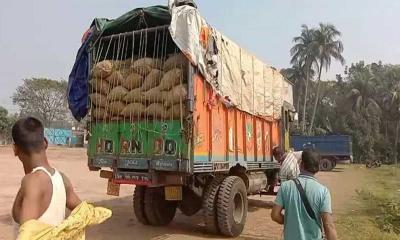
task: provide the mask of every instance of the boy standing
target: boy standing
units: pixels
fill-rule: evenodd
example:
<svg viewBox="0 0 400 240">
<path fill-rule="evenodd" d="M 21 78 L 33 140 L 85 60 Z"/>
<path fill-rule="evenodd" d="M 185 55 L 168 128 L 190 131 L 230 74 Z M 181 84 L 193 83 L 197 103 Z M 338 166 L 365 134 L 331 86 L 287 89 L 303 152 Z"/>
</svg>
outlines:
<svg viewBox="0 0 400 240">
<path fill-rule="evenodd" d="M 44 136 L 44 127 L 40 121 L 32 117 L 28 117 L 17 120 L 12 129 L 12 133 L 14 154 L 21 160 L 25 173 L 25 175 L 21 182 L 21 186 L 15 199 L 12 211 L 12 215 L 15 222 L 21 225 L 27 221 L 34 219 L 50 225 L 59 225 L 65 218 L 65 208 L 72 210 L 82 202 L 74 191 L 69 179 L 63 174 L 50 166 L 47 158 L 46 151 L 48 143 Z"/>
</svg>

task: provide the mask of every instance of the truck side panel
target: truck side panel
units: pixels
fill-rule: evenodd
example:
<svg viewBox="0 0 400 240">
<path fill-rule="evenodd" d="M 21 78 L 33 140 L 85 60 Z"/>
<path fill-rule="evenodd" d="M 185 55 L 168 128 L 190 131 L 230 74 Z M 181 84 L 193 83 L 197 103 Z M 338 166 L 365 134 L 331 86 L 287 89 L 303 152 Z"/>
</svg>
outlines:
<svg viewBox="0 0 400 240">
<path fill-rule="evenodd" d="M 243 166 L 252 166 L 252 169 L 261 168 L 265 167 L 267 162 L 271 162 L 271 156 L 272 146 L 279 145 L 280 139 L 280 131 L 278 122 L 271 119 L 261 118 L 241 111 L 225 102 L 214 94 L 211 88 L 200 75 L 194 75 L 194 86 L 195 106 L 193 115 L 194 143 L 193 153 L 194 165 L 194 171 L 205 171 L 209 169 L 225 171 L 238 163 Z M 217 169 L 214 165 L 218 165 Z"/>
<path fill-rule="evenodd" d="M 342 135 L 313 136 L 297 136 L 293 135 L 291 138 L 291 143 L 292 147 L 296 150 L 301 150 L 307 147 L 311 147 L 319 151 L 321 155 L 345 156 L 352 156 L 352 140 L 350 136 Z"/>
</svg>

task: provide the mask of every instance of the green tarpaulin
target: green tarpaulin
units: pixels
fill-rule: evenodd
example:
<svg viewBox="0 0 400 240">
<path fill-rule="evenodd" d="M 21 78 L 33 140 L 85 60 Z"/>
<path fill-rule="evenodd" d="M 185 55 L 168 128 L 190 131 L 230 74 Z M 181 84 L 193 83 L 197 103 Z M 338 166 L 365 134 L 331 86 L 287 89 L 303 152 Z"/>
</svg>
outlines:
<svg viewBox="0 0 400 240">
<path fill-rule="evenodd" d="M 96 26 L 96 29 L 99 34 L 98 38 L 99 37 L 122 33 L 126 32 L 130 32 L 141 29 L 170 24 L 171 20 L 171 16 L 169 10 L 167 6 L 153 6 L 149 7 L 143 8 L 138 8 L 130 11 L 119 17 L 113 20 L 102 18 L 97 18 L 93 21 L 92 25 Z"/>
</svg>

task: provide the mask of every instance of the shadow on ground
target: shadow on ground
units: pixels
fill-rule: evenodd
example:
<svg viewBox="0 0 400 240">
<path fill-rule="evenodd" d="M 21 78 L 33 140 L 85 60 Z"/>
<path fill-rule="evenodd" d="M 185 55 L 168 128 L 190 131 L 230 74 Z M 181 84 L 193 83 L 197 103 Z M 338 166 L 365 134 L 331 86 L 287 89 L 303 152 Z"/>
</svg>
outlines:
<svg viewBox="0 0 400 240">
<path fill-rule="evenodd" d="M 87 232 L 87 239 L 95 239 L 99 240 L 106 239 L 157 239 L 155 240 L 164 239 L 226 239 L 220 236 L 207 234 L 202 219 L 201 211 L 190 217 L 185 216 L 178 210 L 173 222 L 167 226 L 163 227 L 146 226 L 141 224 L 134 215 L 132 205 L 132 197 L 124 197 L 93 203 L 97 206 L 101 206 L 109 208 L 113 211 L 113 217 L 101 225 L 91 227 Z M 254 212 L 263 208 L 271 208 L 273 203 L 271 202 L 259 200 L 249 199 L 249 212 Z M 255 235 L 243 233 L 238 239 L 269 239 Z"/>
</svg>

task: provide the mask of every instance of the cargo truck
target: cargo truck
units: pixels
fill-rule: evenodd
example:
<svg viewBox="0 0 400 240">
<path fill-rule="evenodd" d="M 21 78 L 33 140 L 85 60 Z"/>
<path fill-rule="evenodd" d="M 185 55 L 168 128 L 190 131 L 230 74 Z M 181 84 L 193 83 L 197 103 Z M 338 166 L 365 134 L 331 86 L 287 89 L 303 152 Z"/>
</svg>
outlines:
<svg viewBox="0 0 400 240">
<path fill-rule="evenodd" d="M 292 85 L 274 68 L 265 64 L 220 33 L 203 19 L 194 5 L 172 5 L 168 7 L 158 6 L 135 9 L 114 20 L 95 19 L 85 37 L 69 80 L 69 106 L 77 120 L 88 115 L 88 165 L 90 170 L 100 172 L 100 176 L 108 179 L 108 193 L 118 195 L 119 184 L 135 185 L 133 200 L 134 213 L 141 224 L 159 226 L 171 223 L 178 208 L 184 215 L 190 216 L 201 210 L 204 217 L 206 229 L 211 232 L 233 237 L 241 234 L 246 221 L 248 206 L 247 195 L 271 192 L 276 183 L 280 166 L 272 157 L 272 149 L 276 146 L 288 149 L 289 127 L 294 115 Z"/>
<path fill-rule="evenodd" d="M 353 158 L 352 149 L 352 140 L 351 136 L 345 135 L 334 135 L 314 136 L 310 136 L 292 135 L 290 139 L 292 148 L 296 151 L 300 151 L 306 149 L 312 149 L 320 153 L 321 157 L 320 166 L 320 170 L 325 171 L 330 171 L 335 168 L 337 163 L 351 162 Z"/>
</svg>

